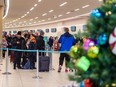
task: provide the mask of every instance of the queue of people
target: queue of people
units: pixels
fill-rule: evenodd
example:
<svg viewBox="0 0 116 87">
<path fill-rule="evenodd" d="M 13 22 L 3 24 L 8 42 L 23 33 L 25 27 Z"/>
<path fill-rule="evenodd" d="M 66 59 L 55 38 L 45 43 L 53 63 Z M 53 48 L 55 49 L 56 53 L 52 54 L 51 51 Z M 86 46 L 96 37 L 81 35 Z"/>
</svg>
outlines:
<svg viewBox="0 0 116 87">
<path fill-rule="evenodd" d="M 45 48 L 44 33 L 41 29 L 41 31 L 35 33 L 34 35 L 32 31 L 31 31 L 28 33 L 23 32 L 19 31 L 18 32 L 16 35 L 8 35 L 3 38 L 3 43 L 2 47 L 4 48 L 8 47 L 9 48 L 17 49 L 28 50 L 26 49 L 31 50 L 45 50 Z M 47 42 L 47 43 L 50 48 L 51 49 L 55 51 L 70 51 L 70 49 L 74 44 L 75 46 L 75 40 L 73 36 L 69 33 L 69 29 L 66 27 L 64 27 L 64 29 L 65 33 L 61 35 L 59 39 L 57 38 L 59 37 L 54 37 L 50 36 L 50 37 Z M 30 64 L 30 66 L 29 64 L 30 69 L 36 69 L 35 65 L 36 59 L 36 53 L 34 52 L 27 52 L 13 51 L 9 51 L 9 55 L 11 55 L 11 62 L 13 62 L 13 67 L 14 69 L 18 68 L 19 69 L 23 69 L 25 65 L 29 60 Z M 68 72 L 69 71 L 67 65 L 68 62 L 70 62 L 70 56 L 66 53 L 60 53 L 58 69 L 58 72 L 61 72 L 64 60 L 65 58 L 65 67 L 66 65 L 65 69 L 65 72 Z M 39 52 L 39 56 L 45 56 L 45 53 L 41 52 Z M 5 52 L 3 49 L 3 57 L 5 57 Z"/>
</svg>

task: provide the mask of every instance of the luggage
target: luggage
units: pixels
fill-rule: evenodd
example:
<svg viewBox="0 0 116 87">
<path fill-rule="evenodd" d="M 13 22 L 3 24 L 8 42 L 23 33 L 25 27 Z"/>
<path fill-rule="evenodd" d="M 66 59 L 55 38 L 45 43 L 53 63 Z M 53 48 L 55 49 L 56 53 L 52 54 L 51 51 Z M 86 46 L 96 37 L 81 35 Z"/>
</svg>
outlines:
<svg viewBox="0 0 116 87">
<path fill-rule="evenodd" d="M 40 56 L 39 59 L 39 72 L 42 72 L 49 71 L 50 59 L 50 57 L 48 56 Z"/>
</svg>

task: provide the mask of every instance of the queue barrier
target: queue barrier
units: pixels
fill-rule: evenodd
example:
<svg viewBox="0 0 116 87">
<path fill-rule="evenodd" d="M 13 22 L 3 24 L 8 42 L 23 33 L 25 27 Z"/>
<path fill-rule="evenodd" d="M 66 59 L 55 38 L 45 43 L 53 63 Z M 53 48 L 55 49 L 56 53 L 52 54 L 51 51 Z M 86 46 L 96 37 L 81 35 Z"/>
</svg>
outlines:
<svg viewBox="0 0 116 87">
<path fill-rule="evenodd" d="M 50 54 L 55 53 L 69 53 L 69 51 L 60 51 L 46 50 L 25 50 L 19 49 L 5 48 L 0 48 L 2 50 L 7 50 L 6 57 L 6 72 L 2 74 L 7 75 L 11 74 L 12 73 L 8 72 L 8 52 L 9 50 L 12 51 L 27 52 L 36 52 L 37 63 L 37 67 L 36 76 L 32 77 L 35 78 L 43 78 L 39 76 L 39 71 L 38 73 L 39 69 L 39 52 L 52 53 Z M 51 64 L 52 64 L 52 63 L 51 62 Z"/>
</svg>

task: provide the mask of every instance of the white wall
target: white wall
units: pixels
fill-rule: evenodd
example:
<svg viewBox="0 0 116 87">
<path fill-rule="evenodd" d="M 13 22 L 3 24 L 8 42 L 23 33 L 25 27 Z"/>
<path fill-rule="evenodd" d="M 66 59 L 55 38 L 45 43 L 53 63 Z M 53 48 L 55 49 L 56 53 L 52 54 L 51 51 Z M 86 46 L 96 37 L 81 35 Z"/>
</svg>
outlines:
<svg viewBox="0 0 116 87">
<path fill-rule="evenodd" d="M 36 30 L 38 29 L 42 29 L 44 31 L 46 30 L 44 29 L 49 29 L 49 33 L 47 33 L 45 32 L 45 36 L 60 36 L 63 32 L 63 27 L 67 27 L 70 28 L 72 26 L 76 26 L 76 32 L 71 32 L 70 30 L 70 33 L 75 34 L 77 33 L 80 28 L 82 30 L 83 29 L 83 25 L 85 25 L 87 21 L 88 18 L 86 17 L 84 18 L 76 19 L 65 21 L 53 23 L 40 25 L 36 26 L 38 25 L 29 27 L 18 28 L 14 29 L 15 28 L 11 29 L 3 29 L 8 32 L 11 31 L 13 32 L 15 29 L 16 31 L 23 30 L 21 31 L 25 30 L 29 30 L 27 31 L 32 30 L 38 31 Z M 56 33 L 52 33 L 51 30 L 51 28 L 57 28 L 57 32 Z"/>
</svg>

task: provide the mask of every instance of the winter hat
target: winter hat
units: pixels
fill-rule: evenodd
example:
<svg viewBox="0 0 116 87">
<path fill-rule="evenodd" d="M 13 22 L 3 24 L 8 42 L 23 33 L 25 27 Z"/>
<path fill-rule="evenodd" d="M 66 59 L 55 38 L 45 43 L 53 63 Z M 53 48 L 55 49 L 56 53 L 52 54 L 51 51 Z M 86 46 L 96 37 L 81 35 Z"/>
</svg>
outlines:
<svg viewBox="0 0 116 87">
<path fill-rule="evenodd" d="M 18 31 L 17 35 L 21 35 L 21 31 Z"/>
</svg>

